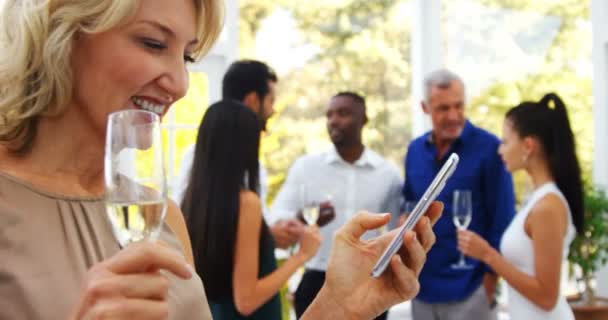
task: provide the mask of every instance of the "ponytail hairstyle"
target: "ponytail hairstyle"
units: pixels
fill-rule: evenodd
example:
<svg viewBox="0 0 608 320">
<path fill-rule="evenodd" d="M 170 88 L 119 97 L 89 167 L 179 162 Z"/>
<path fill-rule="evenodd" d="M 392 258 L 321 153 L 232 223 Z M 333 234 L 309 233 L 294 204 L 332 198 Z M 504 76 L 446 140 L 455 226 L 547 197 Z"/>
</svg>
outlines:
<svg viewBox="0 0 608 320">
<path fill-rule="evenodd" d="M 566 108 L 562 100 L 555 93 L 548 93 L 538 102 L 524 102 L 508 111 L 506 116 L 512 123 L 514 129 L 522 138 L 533 137 L 539 140 L 546 155 L 550 171 L 558 187 L 565 197 L 570 208 L 573 223 L 578 233 L 582 233 L 584 212 L 583 201 L 583 187 L 580 167 L 576 155 L 575 143 Z"/>
</svg>

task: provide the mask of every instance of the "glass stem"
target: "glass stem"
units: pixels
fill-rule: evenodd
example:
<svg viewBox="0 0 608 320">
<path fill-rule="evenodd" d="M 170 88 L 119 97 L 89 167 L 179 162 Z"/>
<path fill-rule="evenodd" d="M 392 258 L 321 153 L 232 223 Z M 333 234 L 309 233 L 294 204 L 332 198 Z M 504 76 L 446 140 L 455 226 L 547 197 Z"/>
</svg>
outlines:
<svg viewBox="0 0 608 320">
<path fill-rule="evenodd" d="M 460 255 L 459 265 L 462 266 L 466 265 L 465 264 L 464 254 L 462 252 Z"/>
</svg>

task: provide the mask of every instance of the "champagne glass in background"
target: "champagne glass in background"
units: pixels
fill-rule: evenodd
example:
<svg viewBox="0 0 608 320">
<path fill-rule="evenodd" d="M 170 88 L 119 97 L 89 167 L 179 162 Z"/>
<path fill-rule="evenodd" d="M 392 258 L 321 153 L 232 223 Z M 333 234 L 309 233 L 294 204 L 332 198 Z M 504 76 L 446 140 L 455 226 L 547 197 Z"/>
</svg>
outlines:
<svg viewBox="0 0 608 320">
<path fill-rule="evenodd" d="M 324 187 L 326 188 L 321 189 L 321 195 L 319 203 L 319 217 L 317 223 L 320 227 L 324 226 L 332 221 L 336 218 L 336 212 L 334 204 L 334 200 L 335 192 L 333 188 L 329 187 Z"/>
<path fill-rule="evenodd" d="M 140 110 L 126 110 L 113 113 L 108 118 L 105 153 L 105 163 L 104 172 L 106 199 L 106 210 L 114 233 L 119 243 L 123 247 L 133 242 L 145 240 L 156 240 L 159 234 L 165 218 L 167 203 L 167 184 L 165 174 L 160 127 L 160 118 L 156 113 Z"/>
<path fill-rule="evenodd" d="M 312 186 L 308 184 L 304 184 L 300 186 L 300 205 L 301 203 L 303 217 L 308 225 L 316 225 L 319 215 L 319 202 L 314 198 Z"/>
<path fill-rule="evenodd" d="M 453 222 L 457 229 L 462 230 L 466 230 L 471 222 L 472 216 L 472 205 L 471 190 L 455 190 L 453 194 L 453 202 L 452 206 L 453 216 Z M 465 262 L 464 254 L 461 251 L 460 256 L 458 263 L 452 265 L 452 269 L 469 269 L 473 267 Z"/>
</svg>

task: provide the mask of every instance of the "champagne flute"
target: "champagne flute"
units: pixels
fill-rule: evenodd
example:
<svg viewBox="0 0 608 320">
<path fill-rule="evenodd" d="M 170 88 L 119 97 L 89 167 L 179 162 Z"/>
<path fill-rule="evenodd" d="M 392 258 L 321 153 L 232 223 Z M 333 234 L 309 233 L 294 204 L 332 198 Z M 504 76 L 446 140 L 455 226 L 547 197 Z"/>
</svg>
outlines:
<svg viewBox="0 0 608 320">
<path fill-rule="evenodd" d="M 303 217 L 306 222 L 309 226 L 316 224 L 319 216 L 319 205 L 318 201 L 315 201 L 312 195 L 312 191 L 311 187 L 307 184 L 303 184 L 300 188 L 300 195 L 302 207 L 302 211 Z"/>
<path fill-rule="evenodd" d="M 140 110 L 125 110 L 110 114 L 108 121 L 105 152 L 104 167 L 106 211 L 119 246 L 123 247 L 133 242 L 148 240 L 153 241 L 158 238 L 165 218 L 168 198 L 160 129 L 160 118 L 156 113 Z"/>
<path fill-rule="evenodd" d="M 472 207 L 471 190 L 455 190 L 453 194 L 453 206 L 452 204 L 453 222 L 458 230 L 466 230 L 471 222 L 472 216 Z M 454 269 L 460 269 L 460 270 L 473 268 L 473 266 L 466 263 L 463 253 L 461 251 L 459 262 L 450 266 Z"/>
</svg>

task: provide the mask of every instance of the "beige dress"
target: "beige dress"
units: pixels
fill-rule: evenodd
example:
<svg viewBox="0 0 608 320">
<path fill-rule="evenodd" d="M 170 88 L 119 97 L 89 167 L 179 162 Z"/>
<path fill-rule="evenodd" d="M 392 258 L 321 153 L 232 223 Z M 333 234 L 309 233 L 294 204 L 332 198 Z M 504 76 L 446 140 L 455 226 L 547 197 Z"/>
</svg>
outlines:
<svg viewBox="0 0 608 320">
<path fill-rule="evenodd" d="M 19 319 L 52 319 L 66 320 L 77 303 L 86 272 L 93 265 L 117 253 L 119 248 L 105 214 L 104 202 L 97 198 L 77 198 L 58 195 L 40 191 L 19 180 L 0 174 L 0 320 Z M 170 319 L 212 319 L 200 278 L 194 273 L 193 279 L 185 280 L 170 276 L 171 286 L 169 294 L 170 310 Z M 179 243 L 172 231 L 166 225 L 159 239 L 181 251 Z"/>
</svg>

